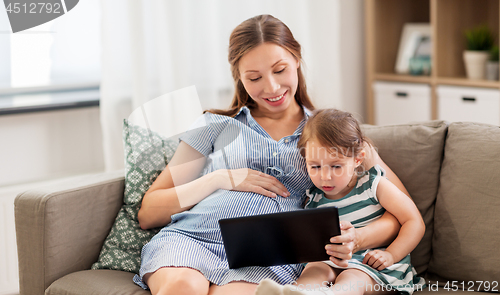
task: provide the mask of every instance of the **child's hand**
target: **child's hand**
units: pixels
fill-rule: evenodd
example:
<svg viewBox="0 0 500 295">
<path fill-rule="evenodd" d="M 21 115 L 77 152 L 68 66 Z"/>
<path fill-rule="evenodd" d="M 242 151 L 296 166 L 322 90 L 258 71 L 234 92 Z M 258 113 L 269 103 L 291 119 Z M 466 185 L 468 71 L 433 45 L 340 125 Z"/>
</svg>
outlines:
<svg viewBox="0 0 500 295">
<path fill-rule="evenodd" d="M 385 269 L 385 268 L 394 264 L 394 260 L 393 256 L 390 252 L 379 250 L 375 250 L 367 253 L 364 258 L 363 263 L 364 263 L 379 271 Z"/>
<path fill-rule="evenodd" d="M 348 267 L 348 260 L 352 258 L 352 254 L 357 240 L 356 237 L 356 232 L 354 226 L 350 222 L 346 221 L 341 221 L 340 224 L 341 231 L 341 235 L 333 237 L 329 241 L 333 244 L 327 244 L 325 247 L 327 253 L 330 257 L 330 260 L 338 266 L 343 267 Z"/>
</svg>

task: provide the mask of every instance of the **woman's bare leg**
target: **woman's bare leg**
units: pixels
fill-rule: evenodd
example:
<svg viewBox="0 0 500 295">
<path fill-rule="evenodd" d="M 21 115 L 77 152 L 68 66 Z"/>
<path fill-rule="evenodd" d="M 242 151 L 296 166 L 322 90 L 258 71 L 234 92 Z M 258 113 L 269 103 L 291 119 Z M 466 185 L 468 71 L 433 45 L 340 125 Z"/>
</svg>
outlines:
<svg viewBox="0 0 500 295">
<path fill-rule="evenodd" d="M 210 283 L 199 271 L 190 268 L 178 267 L 165 267 L 159 269 L 153 273 L 146 274 L 144 277 L 144 281 L 149 287 L 153 295 L 165 295 L 169 294 L 184 295 L 208 295 Z"/>
<path fill-rule="evenodd" d="M 232 282 L 225 285 L 221 286 L 214 285 L 210 286 L 209 293 L 207 294 L 212 295 L 232 295 L 236 294 L 241 295 L 253 295 L 257 286 L 257 284 L 250 283 L 246 282 Z"/>
</svg>

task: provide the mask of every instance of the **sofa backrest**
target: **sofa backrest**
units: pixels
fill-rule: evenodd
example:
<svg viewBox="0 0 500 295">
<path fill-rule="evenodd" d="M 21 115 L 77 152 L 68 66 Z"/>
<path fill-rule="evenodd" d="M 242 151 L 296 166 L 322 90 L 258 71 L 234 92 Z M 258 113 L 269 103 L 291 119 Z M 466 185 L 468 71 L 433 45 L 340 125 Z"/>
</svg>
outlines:
<svg viewBox="0 0 500 295">
<path fill-rule="evenodd" d="M 362 127 L 365 133 L 374 143 L 382 159 L 394 172 L 400 179 L 405 186 L 421 213 L 426 226 L 426 232 L 421 242 L 412 253 L 412 263 L 419 274 L 423 274 L 427 269 L 431 254 L 431 244 L 433 233 L 434 206 L 438 190 L 440 170 L 443 154 L 444 143 L 447 130 L 447 123 L 442 121 L 431 121 L 422 123 L 388 126 L 379 126 L 363 125 Z"/>
<path fill-rule="evenodd" d="M 491 282 L 500 280 L 500 255 L 497 250 L 500 245 L 500 127 L 489 125 L 473 123 L 451 123 L 449 127 L 444 150 L 444 157 L 441 171 L 439 187 L 435 206 L 434 231 L 432 242 L 432 254 L 428 269 L 428 278 L 439 281 L 464 281 L 467 289 L 471 282 L 481 281 Z M 476 282 L 472 290 L 477 290 L 480 283 Z"/>
</svg>

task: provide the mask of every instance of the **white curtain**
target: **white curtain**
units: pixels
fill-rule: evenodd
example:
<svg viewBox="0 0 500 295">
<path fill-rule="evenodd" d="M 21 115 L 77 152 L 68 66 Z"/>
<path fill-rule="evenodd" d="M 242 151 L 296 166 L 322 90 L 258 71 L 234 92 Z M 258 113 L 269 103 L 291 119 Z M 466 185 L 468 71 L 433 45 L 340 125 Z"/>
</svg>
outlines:
<svg viewBox="0 0 500 295">
<path fill-rule="evenodd" d="M 101 122 L 103 130 L 104 153 L 106 170 L 122 169 L 124 165 L 122 137 L 122 122 L 134 110 L 153 98 L 189 86 L 195 85 L 203 109 L 228 107 L 232 95 L 233 85 L 227 56 L 230 32 L 242 21 L 259 14 L 271 14 L 286 23 L 303 47 L 304 69 L 310 93 L 317 106 L 341 107 L 340 46 L 340 0 L 260 0 L 246 1 L 222 0 L 102 0 L 102 71 L 101 94 Z"/>
</svg>

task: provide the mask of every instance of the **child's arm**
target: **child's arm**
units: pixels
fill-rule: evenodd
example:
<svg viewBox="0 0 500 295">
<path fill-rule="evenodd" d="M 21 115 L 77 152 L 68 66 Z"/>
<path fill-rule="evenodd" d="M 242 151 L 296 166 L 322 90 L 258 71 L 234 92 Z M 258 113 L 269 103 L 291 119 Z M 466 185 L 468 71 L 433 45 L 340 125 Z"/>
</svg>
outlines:
<svg viewBox="0 0 500 295">
<path fill-rule="evenodd" d="M 417 208 L 413 201 L 402 192 L 393 184 L 385 178 L 381 178 L 377 188 L 376 194 L 381 205 L 389 212 L 396 217 L 401 225 L 400 232 L 394 241 L 389 245 L 385 251 L 380 251 L 376 250 L 369 253 L 365 256 L 364 262 L 376 269 L 381 270 L 401 260 L 413 250 L 417 246 L 424 234 L 425 230 L 425 225 Z"/>
</svg>

